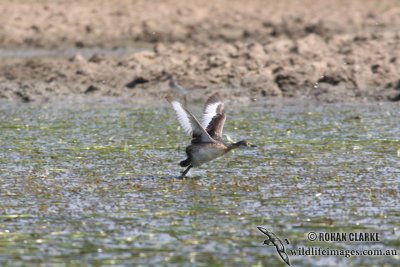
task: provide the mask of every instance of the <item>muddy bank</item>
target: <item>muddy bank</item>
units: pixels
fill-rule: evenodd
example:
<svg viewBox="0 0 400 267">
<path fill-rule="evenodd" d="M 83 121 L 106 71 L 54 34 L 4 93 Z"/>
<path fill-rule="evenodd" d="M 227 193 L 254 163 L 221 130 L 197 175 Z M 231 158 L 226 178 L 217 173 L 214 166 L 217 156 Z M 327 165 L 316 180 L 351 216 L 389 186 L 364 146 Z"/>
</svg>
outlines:
<svg viewBox="0 0 400 267">
<path fill-rule="evenodd" d="M 253 0 L 246 2 L 235 0 L 208 1 L 204 0 L 193 1 L 173 0 L 157 1 L 135 0 L 111 0 L 107 1 L 95 0 L 82 1 L 19 0 L 2 3 L 0 7 L 0 43 L 2 48 L 28 47 L 44 48 L 75 47 L 102 47 L 129 46 L 136 42 L 153 43 L 159 42 L 168 43 L 179 42 L 197 44 L 207 44 L 211 41 L 231 42 L 236 41 L 255 41 L 265 44 L 281 37 L 296 39 L 302 38 L 312 33 L 328 38 L 337 34 L 382 33 L 390 31 L 399 31 L 400 13 L 400 5 L 397 0 L 356 0 L 352 1 L 336 0 L 326 0 L 322 1 L 304 0 L 295 1 L 289 0 L 276 1 L 266 0 Z"/>
<path fill-rule="evenodd" d="M 118 49 L 139 46 L 146 47 L 147 51 L 121 55 L 97 53 L 90 55 L 77 51 L 75 56 L 53 57 L 3 57 L 0 63 L 0 99 L 24 102 L 40 102 L 70 96 L 86 97 L 107 96 L 127 98 L 133 101 L 153 101 L 169 91 L 166 81 L 167 74 L 174 74 L 183 86 L 189 89 L 194 99 L 217 89 L 229 97 L 267 98 L 272 97 L 310 98 L 325 102 L 372 101 L 400 101 L 400 35 L 398 26 L 400 21 L 400 5 L 395 1 L 322 1 L 317 3 L 313 1 L 251 1 L 245 6 L 239 1 L 220 1 L 212 4 L 205 1 L 188 2 L 175 0 L 165 1 L 89 1 L 83 4 L 72 1 L 21 1 L 4 4 L 0 8 L 0 45 L 2 49 L 61 49 L 101 47 Z"/>
</svg>

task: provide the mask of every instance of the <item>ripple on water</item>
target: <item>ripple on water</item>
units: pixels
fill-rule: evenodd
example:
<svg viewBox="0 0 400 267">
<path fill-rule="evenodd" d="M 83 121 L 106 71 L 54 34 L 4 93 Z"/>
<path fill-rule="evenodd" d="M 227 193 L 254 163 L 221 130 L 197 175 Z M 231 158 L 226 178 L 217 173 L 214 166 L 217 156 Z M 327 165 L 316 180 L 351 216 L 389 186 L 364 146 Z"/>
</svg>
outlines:
<svg viewBox="0 0 400 267">
<path fill-rule="evenodd" d="M 230 110 L 225 131 L 234 139 L 248 139 L 259 146 L 256 150 L 237 151 L 193 171 L 191 179 L 175 179 L 182 169 L 177 165 L 185 156 L 184 149 L 188 141 L 179 128 L 172 112 L 114 105 L 65 107 L 0 107 L 0 176 L 1 180 L 0 203 L 0 263 L 22 265 L 31 263 L 108 265 L 151 264 L 245 266 L 258 264 L 266 266 L 282 264 L 274 250 L 261 245 L 264 239 L 255 227 L 259 225 L 267 226 L 291 241 L 291 246 L 310 246 L 305 237 L 308 231 L 379 231 L 383 241 L 374 245 L 386 249 L 399 248 L 398 222 L 400 218 L 398 207 L 400 174 L 399 158 L 400 142 L 399 106 L 393 105 L 328 105 L 315 106 L 299 105 Z M 394 263 L 395 257 L 354 257 L 350 259 L 338 257 L 294 257 L 290 260 L 298 266 L 321 265 L 389 265 Z M 372 248 L 367 243 L 333 243 L 317 245 L 347 249 Z"/>
</svg>

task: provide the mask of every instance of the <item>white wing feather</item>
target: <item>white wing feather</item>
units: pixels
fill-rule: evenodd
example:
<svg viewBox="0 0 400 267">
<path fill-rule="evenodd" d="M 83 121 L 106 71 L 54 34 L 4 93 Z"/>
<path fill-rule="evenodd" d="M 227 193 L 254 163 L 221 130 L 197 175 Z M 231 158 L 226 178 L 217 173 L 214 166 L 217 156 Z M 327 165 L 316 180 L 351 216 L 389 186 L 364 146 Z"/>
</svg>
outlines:
<svg viewBox="0 0 400 267">
<path fill-rule="evenodd" d="M 216 102 L 207 106 L 204 111 L 203 118 L 202 126 L 206 129 L 209 124 L 213 118 L 217 113 L 217 109 L 219 105 L 224 104 L 221 102 Z"/>
<path fill-rule="evenodd" d="M 191 135 L 193 132 L 192 126 L 190 122 L 190 120 L 187 113 L 179 102 L 175 101 L 171 101 L 171 103 L 176 113 L 178 120 L 186 134 Z"/>
<path fill-rule="evenodd" d="M 194 132 L 196 136 L 200 136 L 201 143 L 202 142 L 208 143 L 206 142 L 212 143 L 216 141 L 212 138 L 210 136 L 207 132 L 200 124 L 194 116 L 182 106 L 182 104 L 175 100 L 166 98 L 171 104 L 174 109 L 177 116 L 178 120 L 181 125 L 183 129 L 187 134 L 192 135 Z"/>
</svg>

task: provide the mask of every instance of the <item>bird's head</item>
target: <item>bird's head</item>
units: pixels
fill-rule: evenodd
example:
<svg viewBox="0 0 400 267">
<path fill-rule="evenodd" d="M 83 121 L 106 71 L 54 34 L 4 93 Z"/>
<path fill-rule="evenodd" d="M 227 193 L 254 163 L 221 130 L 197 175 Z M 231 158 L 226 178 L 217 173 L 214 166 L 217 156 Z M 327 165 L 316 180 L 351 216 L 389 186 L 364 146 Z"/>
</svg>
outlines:
<svg viewBox="0 0 400 267">
<path fill-rule="evenodd" d="M 175 75 L 171 73 L 167 73 L 166 77 L 167 79 L 168 80 L 174 82 L 176 82 L 176 76 Z"/>
<path fill-rule="evenodd" d="M 269 238 L 269 239 L 264 240 L 263 244 L 268 245 L 276 245 L 276 243 L 277 239 L 273 238 Z"/>
<path fill-rule="evenodd" d="M 271 240 L 269 239 L 265 240 L 264 240 L 263 244 L 268 245 L 272 244 L 271 243 Z"/>
<path fill-rule="evenodd" d="M 243 148 L 256 147 L 256 145 L 252 144 L 249 142 L 245 140 L 244 140 L 237 142 L 232 145 L 236 148 Z"/>
</svg>

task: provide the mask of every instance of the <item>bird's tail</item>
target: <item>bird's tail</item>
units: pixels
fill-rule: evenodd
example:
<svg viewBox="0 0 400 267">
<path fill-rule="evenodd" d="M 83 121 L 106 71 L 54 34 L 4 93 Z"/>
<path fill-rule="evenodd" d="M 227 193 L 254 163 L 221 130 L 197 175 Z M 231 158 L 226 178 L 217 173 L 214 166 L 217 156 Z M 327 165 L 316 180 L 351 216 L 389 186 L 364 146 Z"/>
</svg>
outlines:
<svg viewBox="0 0 400 267">
<path fill-rule="evenodd" d="M 182 167 L 186 167 L 190 165 L 191 164 L 191 160 L 192 159 L 188 158 L 187 159 L 180 162 L 180 166 Z"/>
</svg>

